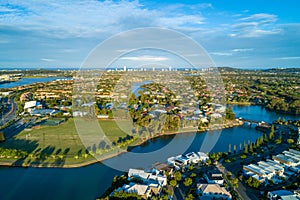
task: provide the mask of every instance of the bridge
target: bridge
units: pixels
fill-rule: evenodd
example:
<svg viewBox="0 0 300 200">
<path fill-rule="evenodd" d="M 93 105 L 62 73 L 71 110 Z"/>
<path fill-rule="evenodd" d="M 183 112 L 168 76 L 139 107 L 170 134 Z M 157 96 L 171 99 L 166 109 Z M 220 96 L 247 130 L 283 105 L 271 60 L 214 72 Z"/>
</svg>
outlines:
<svg viewBox="0 0 300 200">
<path fill-rule="evenodd" d="M 259 130 L 263 130 L 270 129 L 272 124 L 266 123 L 268 122 L 260 121 L 252 120 L 241 118 L 239 118 L 239 120 L 244 122 L 245 123 L 249 124 L 249 127 L 252 127 L 252 125 L 256 125 L 255 128 Z"/>
</svg>

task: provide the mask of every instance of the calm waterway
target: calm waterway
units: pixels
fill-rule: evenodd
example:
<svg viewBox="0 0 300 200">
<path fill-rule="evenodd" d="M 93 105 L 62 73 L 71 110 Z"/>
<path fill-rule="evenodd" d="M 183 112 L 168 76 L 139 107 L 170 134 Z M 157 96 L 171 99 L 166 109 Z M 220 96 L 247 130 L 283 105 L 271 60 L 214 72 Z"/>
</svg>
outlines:
<svg viewBox="0 0 300 200">
<path fill-rule="evenodd" d="M 1 84 L 0 85 L 0 89 L 3 88 L 8 89 L 6 88 L 11 88 L 15 87 L 20 86 L 31 84 L 39 82 L 47 82 L 59 79 L 68 79 L 70 78 L 53 77 L 46 77 L 44 78 L 23 78 L 18 81 L 14 82 L 7 83 Z"/>
<path fill-rule="evenodd" d="M 116 169 L 126 169 L 130 167 L 150 167 L 155 161 L 164 162 L 168 157 L 192 151 L 216 152 L 223 151 L 228 151 L 228 144 L 236 144 L 238 149 L 240 143 L 256 140 L 262 134 L 254 129 L 244 126 L 214 132 L 201 134 L 191 133 L 178 134 L 175 136 L 165 136 L 154 139 L 140 146 L 133 149 L 132 152 L 123 154 L 103 162 L 105 164 L 99 163 L 93 164 L 82 168 L 66 169 L 42 168 L 14 168 L 0 167 L 0 175 L 1 179 L 0 184 L 0 200 L 26 199 L 61 200 L 69 199 L 76 200 L 91 200 L 99 196 L 109 187 L 114 176 L 125 173 Z M 238 117 L 242 117 L 248 119 L 271 122 L 279 117 L 287 119 L 299 119 L 299 116 L 294 116 L 270 112 L 259 106 L 231 106 Z M 9 88 L 39 82 L 45 82 L 58 79 L 56 76 L 49 78 L 24 78 L 17 82 L 1 84 L 0 88 Z M 114 166 L 114 168 L 108 167 L 109 166 Z"/>
</svg>

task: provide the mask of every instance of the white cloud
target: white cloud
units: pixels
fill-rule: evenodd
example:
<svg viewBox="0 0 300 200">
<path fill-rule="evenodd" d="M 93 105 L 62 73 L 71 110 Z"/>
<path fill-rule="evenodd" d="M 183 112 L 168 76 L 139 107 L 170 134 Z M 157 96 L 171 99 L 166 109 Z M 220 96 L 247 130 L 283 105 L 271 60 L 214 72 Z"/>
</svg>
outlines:
<svg viewBox="0 0 300 200">
<path fill-rule="evenodd" d="M 42 58 L 39 60 L 47 62 L 53 62 L 57 60 L 54 59 L 46 58 Z"/>
<path fill-rule="evenodd" d="M 61 52 L 66 53 L 72 53 L 80 51 L 77 49 L 70 49 L 72 48 L 68 49 L 62 49 Z"/>
<path fill-rule="evenodd" d="M 275 22 L 279 19 L 278 18 L 276 15 L 272 14 L 262 13 L 257 13 L 259 14 L 254 14 L 247 17 L 245 17 L 238 20 L 243 21 L 260 21 L 262 23 L 266 23 Z"/>
<path fill-rule="evenodd" d="M 280 33 L 283 31 L 280 29 L 264 30 L 259 29 L 255 29 L 250 31 L 249 32 L 242 35 L 242 37 L 249 38 L 259 37 L 269 35 L 275 35 Z"/>
<path fill-rule="evenodd" d="M 292 56 L 290 57 L 283 57 L 275 58 L 275 60 L 295 60 L 300 59 L 300 56 Z"/>
<path fill-rule="evenodd" d="M 113 34 L 122 31 L 134 28 L 160 26 L 176 29 L 194 27 L 204 23 L 204 18 L 198 11 L 194 12 L 190 6 L 180 5 L 181 10 L 178 12 L 177 7 L 168 7 L 167 12 L 163 6 L 155 9 L 146 8 L 137 1 L 120 1 L 116 2 L 110 1 L 98 1 L 94 0 L 82 1 L 73 1 L 69 0 L 61 1 L 57 1 L 51 0 L 46 2 L 42 1 L 36 2 L 13 0 L 9 3 L 17 8 L 19 7 L 23 9 L 18 9 L 18 13 L 13 12 L 9 12 L 9 14 L 0 14 L 0 24 L 16 27 L 25 30 L 34 30 L 46 35 L 53 36 L 60 38 L 77 37 L 92 37 L 106 33 Z M 2 6 L 0 10 L 4 10 L 11 11 L 13 8 Z M 211 4 L 199 4 L 203 9 L 211 6 Z M 23 11 L 22 15 L 18 14 Z"/>
<path fill-rule="evenodd" d="M 253 49 L 251 48 L 245 48 L 241 49 L 235 49 L 231 50 L 234 52 L 244 52 L 253 51 Z"/>
<path fill-rule="evenodd" d="M 280 34 L 283 30 L 279 28 L 277 24 L 276 23 L 278 19 L 277 15 L 264 13 L 257 13 L 259 14 L 254 14 L 249 16 L 240 18 L 238 19 L 238 23 L 232 24 L 232 32 L 234 33 L 230 33 L 229 36 L 234 37 L 249 38 L 253 38 L 265 36 L 269 35 Z"/>
<path fill-rule="evenodd" d="M 219 56 L 231 56 L 234 54 L 227 52 L 211 52 L 208 54 Z"/>
<path fill-rule="evenodd" d="M 162 61 L 169 60 L 169 58 L 160 56 L 151 56 L 146 55 L 142 56 L 137 56 L 123 57 L 119 58 L 123 60 L 138 61 Z"/>
</svg>

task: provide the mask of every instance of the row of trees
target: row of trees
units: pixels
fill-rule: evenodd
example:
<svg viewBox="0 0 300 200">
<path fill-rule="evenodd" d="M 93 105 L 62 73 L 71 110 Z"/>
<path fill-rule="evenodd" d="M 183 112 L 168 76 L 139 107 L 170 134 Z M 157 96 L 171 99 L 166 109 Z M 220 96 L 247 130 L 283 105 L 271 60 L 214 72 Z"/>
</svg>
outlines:
<svg viewBox="0 0 300 200">
<path fill-rule="evenodd" d="M 247 144 L 245 140 L 243 145 L 241 142 L 239 146 L 239 151 L 243 151 L 245 154 L 252 153 L 263 144 L 268 142 L 274 139 L 274 125 L 272 125 L 271 129 L 269 134 L 264 133 L 264 135 L 258 138 L 254 143 L 250 141 L 249 140 Z M 237 153 L 237 146 L 235 145 L 233 145 L 233 152 L 232 149 L 232 144 L 229 144 L 228 151 L 229 155 L 231 153 Z"/>
<path fill-rule="evenodd" d="M 0 158 L 13 158 L 18 157 L 18 158 L 27 156 L 29 154 L 25 151 L 23 151 L 15 149 L 10 149 L 0 148 Z"/>
</svg>

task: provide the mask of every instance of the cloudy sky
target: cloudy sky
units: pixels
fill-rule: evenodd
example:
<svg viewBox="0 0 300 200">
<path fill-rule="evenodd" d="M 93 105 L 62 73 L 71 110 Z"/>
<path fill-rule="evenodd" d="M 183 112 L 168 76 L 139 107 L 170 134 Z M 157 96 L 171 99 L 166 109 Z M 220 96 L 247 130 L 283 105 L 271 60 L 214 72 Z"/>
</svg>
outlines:
<svg viewBox="0 0 300 200">
<path fill-rule="evenodd" d="M 217 66 L 228 66 L 244 68 L 289 67 L 300 67 L 300 13 L 298 7 L 298 0 L 227 0 L 187 1 L 188 4 L 183 1 L 135 1 L 111 1 L 77 0 L 48 1 L 0 0 L 0 67 L 73 67 L 80 66 L 91 50 L 108 38 L 116 34 L 136 28 L 151 27 L 157 27 L 168 28 L 185 34 L 200 44 L 209 54 Z M 155 60 L 160 61 L 166 59 L 161 55 L 139 55 L 147 61 Z M 137 60 L 138 56 L 127 56 L 127 60 Z M 126 62 L 125 58 L 121 59 Z"/>
</svg>

